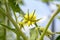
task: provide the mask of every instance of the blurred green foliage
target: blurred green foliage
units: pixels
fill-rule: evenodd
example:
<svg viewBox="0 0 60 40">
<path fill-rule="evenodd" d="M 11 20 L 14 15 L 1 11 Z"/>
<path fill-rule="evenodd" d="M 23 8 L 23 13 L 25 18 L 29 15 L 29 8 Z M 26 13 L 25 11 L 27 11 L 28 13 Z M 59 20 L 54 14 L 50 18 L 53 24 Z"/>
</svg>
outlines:
<svg viewBox="0 0 60 40">
<path fill-rule="evenodd" d="M 7 3 L 10 9 L 15 13 L 16 12 L 20 12 L 18 13 L 23 15 L 24 13 L 19 6 L 20 4 L 20 6 L 23 5 L 24 5 L 23 0 L 0 0 L 0 24 L 2 23 L 8 25 L 10 24 L 8 22 L 5 15 L 3 14 L 6 13 L 5 1 L 7 1 Z M 7 31 L 9 30 L 6 30 L 6 28 L 0 25 L 0 36 L 0 40 L 6 40 L 6 35 L 7 37 L 6 32 Z M 12 15 L 11 14 L 11 16 L 12 16 Z"/>
<path fill-rule="evenodd" d="M 60 34 L 56 39 L 56 40 L 60 40 Z"/>
<path fill-rule="evenodd" d="M 12 9 L 14 12 L 20 12 L 21 9 L 20 8 L 18 4 L 16 4 L 16 0 L 8 0 L 9 5 Z"/>
</svg>

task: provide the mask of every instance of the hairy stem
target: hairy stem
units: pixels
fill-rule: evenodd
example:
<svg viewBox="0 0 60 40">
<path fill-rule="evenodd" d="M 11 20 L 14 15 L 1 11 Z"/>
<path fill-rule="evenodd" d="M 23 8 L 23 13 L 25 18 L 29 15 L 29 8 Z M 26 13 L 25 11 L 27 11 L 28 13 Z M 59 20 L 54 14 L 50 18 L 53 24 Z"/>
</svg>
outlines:
<svg viewBox="0 0 60 40">
<path fill-rule="evenodd" d="M 46 27 L 41 36 L 39 39 L 39 40 L 43 40 L 43 38 L 46 32 L 53 20 L 55 16 L 59 13 L 60 9 L 58 6 L 58 9 L 54 12 L 53 13 L 51 16 L 51 18 L 49 20 L 47 25 L 46 26 Z"/>
</svg>

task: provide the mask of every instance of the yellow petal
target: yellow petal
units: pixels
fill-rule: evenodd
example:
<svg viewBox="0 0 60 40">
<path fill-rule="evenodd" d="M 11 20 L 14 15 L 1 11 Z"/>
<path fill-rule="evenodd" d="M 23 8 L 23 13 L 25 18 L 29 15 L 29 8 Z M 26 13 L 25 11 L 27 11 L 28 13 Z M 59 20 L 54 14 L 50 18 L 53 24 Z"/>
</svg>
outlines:
<svg viewBox="0 0 60 40">
<path fill-rule="evenodd" d="M 36 12 L 34 11 L 28 15 L 28 13 L 25 14 L 24 19 L 23 21 L 27 23 L 29 25 L 34 24 L 36 19 L 36 15 L 34 13 Z"/>
<path fill-rule="evenodd" d="M 36 20 L 34 19 L 36 19 L 36 15 L 34 15 L 32 19 Z"/>
<path fill-rule="evenodd" d="M 28 19 L 28 14 L 26 13 L 24 17 Z"/>
<path fill-rule="evenodd" d="M 29 18 L 32 19 L 36 19 L 36 15 L 34 14 L 33 16 L 33 13 L 30 13 Z"/>
<path fill-rule="evenodd" d="M 35 22 L 32 22 L 33 25 Z"/>
<path fill-rule="evenodd" d="M 28 20 L 28 26 L 32 25 L 31 24 L 30 20 L 29 22 Z"/>
</svg>

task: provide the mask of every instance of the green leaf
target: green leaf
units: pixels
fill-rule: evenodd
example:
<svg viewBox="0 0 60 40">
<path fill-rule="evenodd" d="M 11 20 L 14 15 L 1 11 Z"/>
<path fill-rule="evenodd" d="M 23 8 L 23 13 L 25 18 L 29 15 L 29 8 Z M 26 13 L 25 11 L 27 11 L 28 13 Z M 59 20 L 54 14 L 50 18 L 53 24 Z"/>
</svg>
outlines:
<svg viewBox="0 0 60 40">
<path fill-rule="evenodd" d="M 12 9 L 14 12 L 20 12 L 21 10 L 18 3 L 16 5 L 16 2 L 20 2 L 22 5 L 22 1 L 16 0 L 8 0 L 9 4 L 9 5 Z"/>
<path fill-rule="evenodd" d="M 24 4 L 23 0 L 16 0 L 16 4 L 20 4 L 19 3 L 22 5 L 24 5 Z"/>
<path fill-rule="evenodd" d="M 20 12 L 20 9 L 18 3 L 16 6 L 16 0 L 8 0 L 9 5 L 13 10 L 15 12 Z"/>
<path fill-rule="evenodd" d="M 60 34 L 56 39 L 56 40 L 60 40 Z"/>
<path fill-rule="evenodd" d="M 9 3 L 9 7 L 13 10 L 14 13 L 17 12 L 20 14 L 20 16 L 23 16 L 24 15 L 24 13 L 21 8 L 19 7 L 20 4 L 23 4 L 23 1 L 22 0 L 8 0 Z M 20 4 L 19 3 L 20 3 Z"/>
<path fill-rule="evenodd" d="M 30 31 L 30 40 L 36 40 L 38 36 L 38 31 L 35 30 L 35 28 L 32 28 Z"/>
</svg>

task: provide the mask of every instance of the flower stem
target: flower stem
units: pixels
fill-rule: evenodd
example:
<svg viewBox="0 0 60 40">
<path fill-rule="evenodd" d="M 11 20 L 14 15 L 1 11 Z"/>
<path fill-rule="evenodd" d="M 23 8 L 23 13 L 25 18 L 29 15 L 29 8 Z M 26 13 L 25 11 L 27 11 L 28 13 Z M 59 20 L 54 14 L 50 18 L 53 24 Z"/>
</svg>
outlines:
<svg viewBox="0 0 60 40">
<path fill-rule="evenodd" d="M 47 30 L 52 22 L 54 18 L 59 12 L 60 11 L 60 7 L 58 7 L 58 9 L 54 12 L 53 13 L 51 16 L 51 18 L 49 20 L 47 25 L 46 26 L 46 27 L 41 36 L 39 39 L 39 40 L 43 40 L 43 38 Z"/>
</svg>

